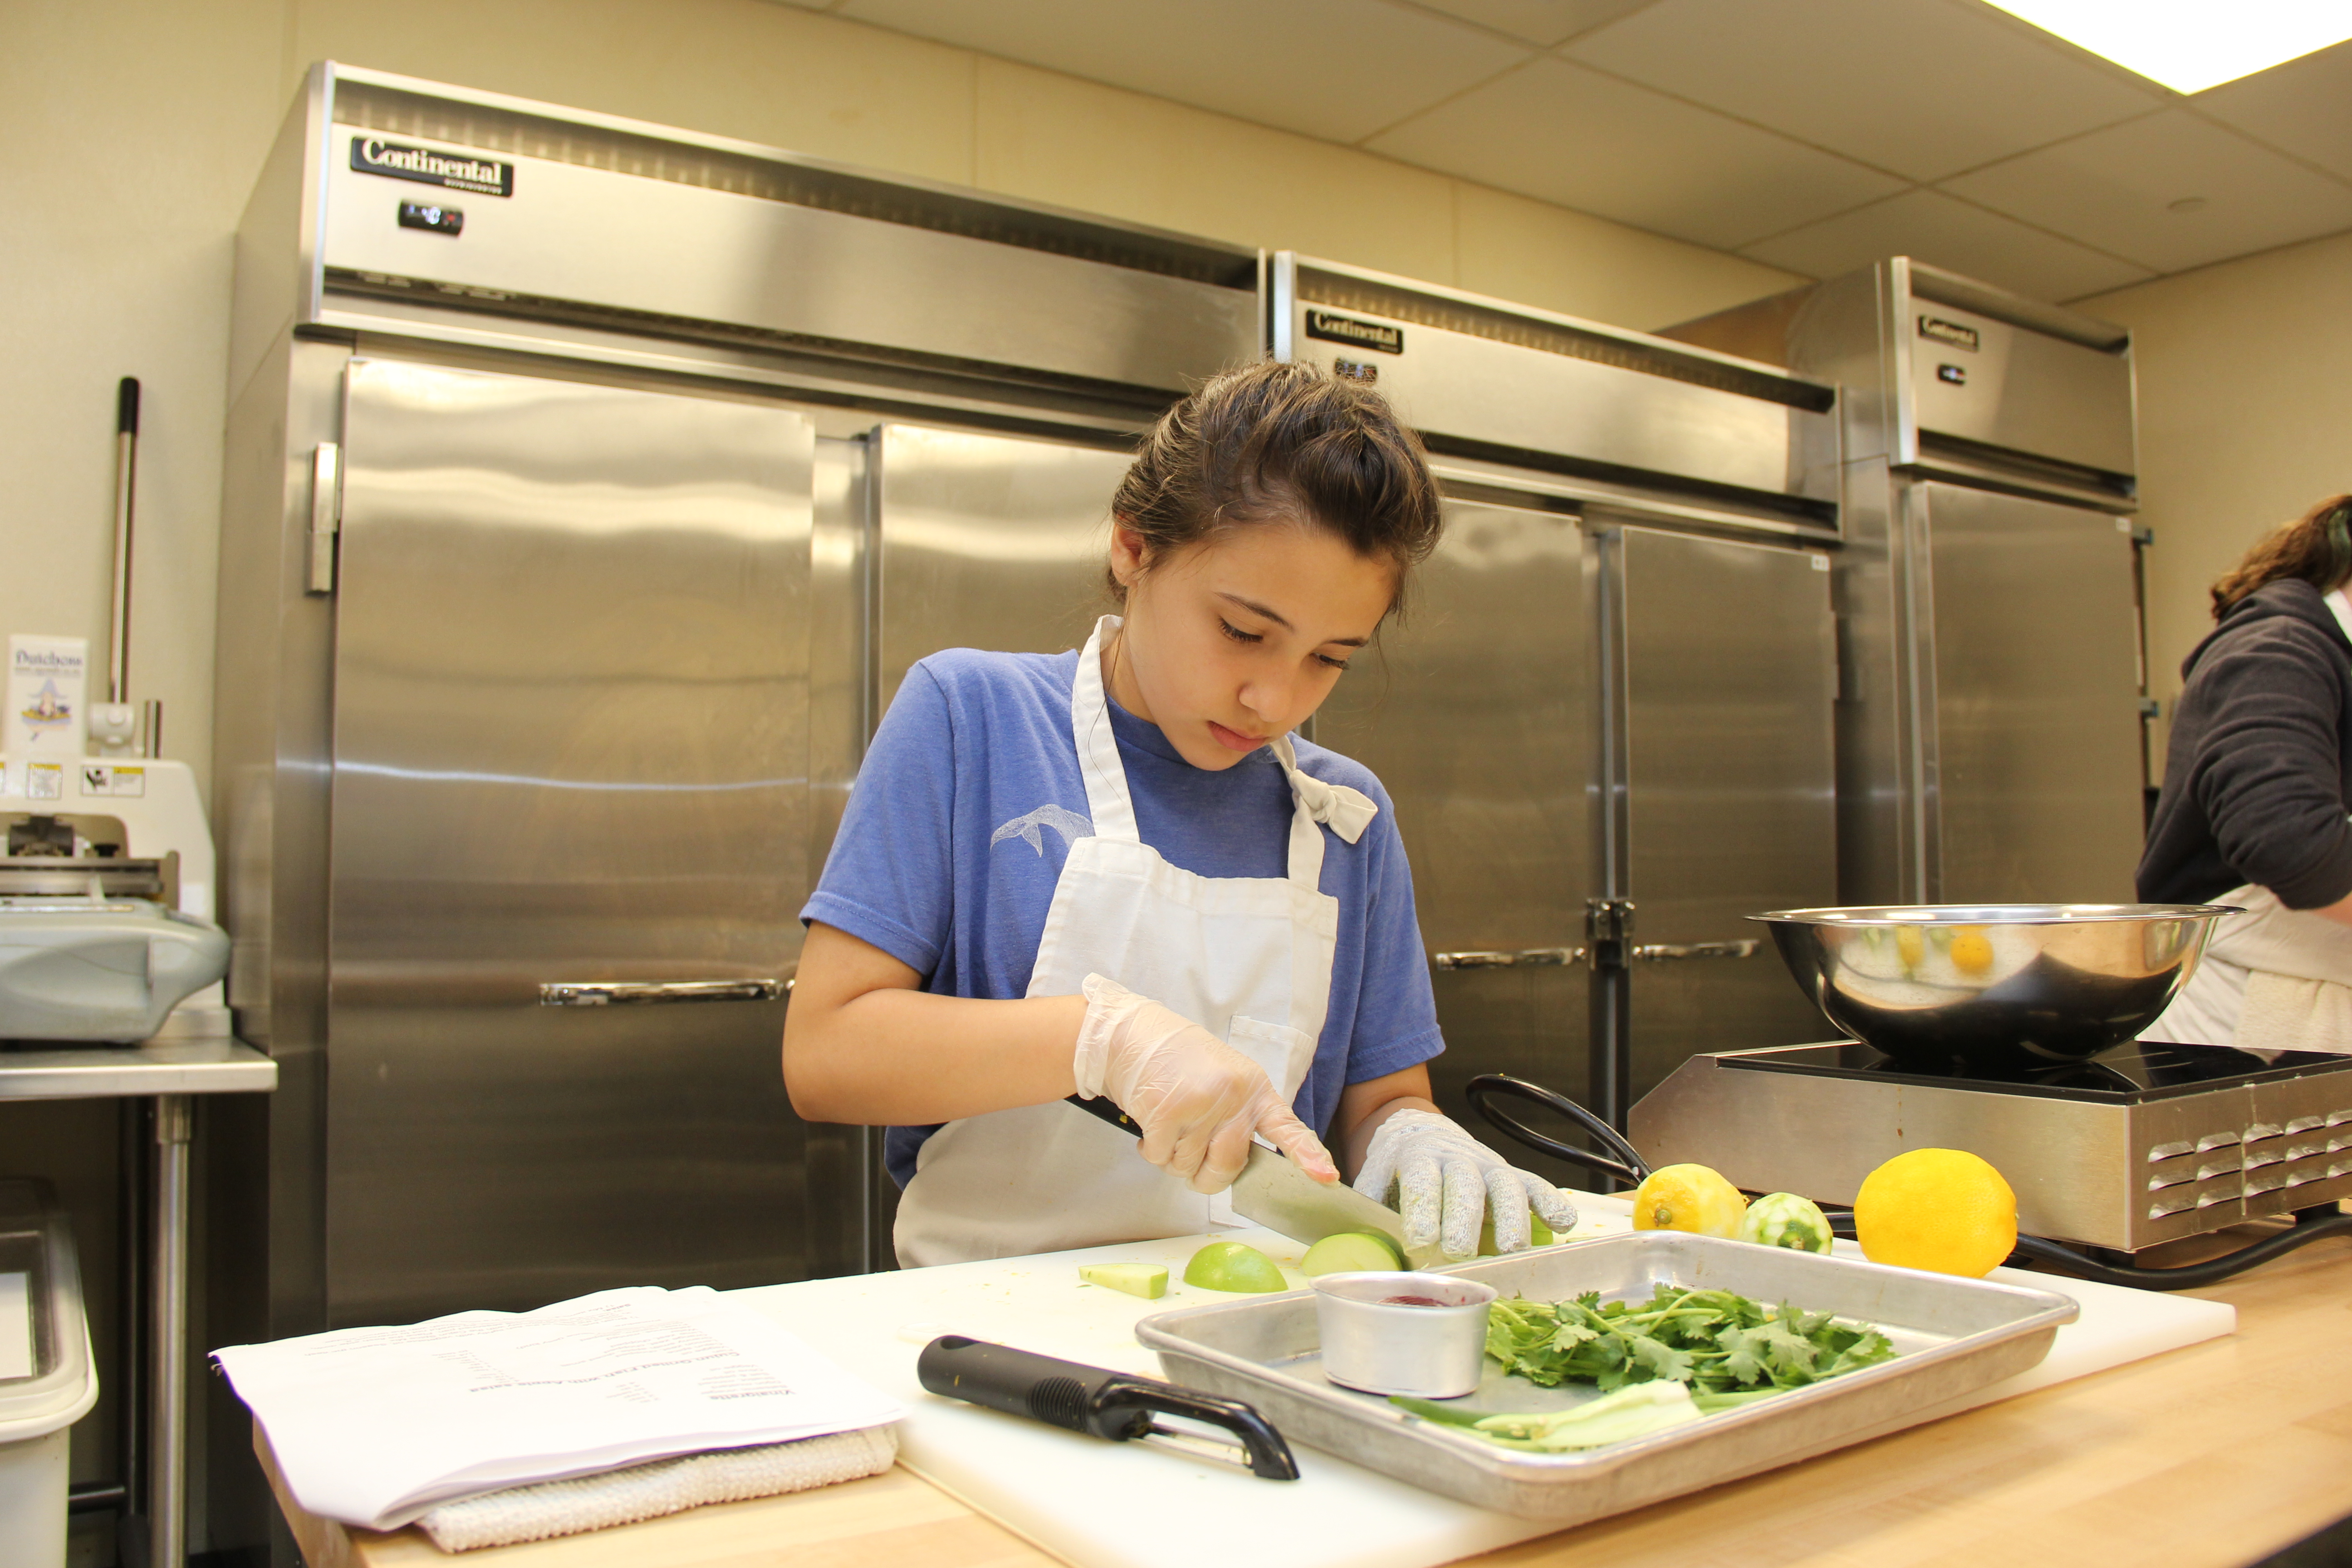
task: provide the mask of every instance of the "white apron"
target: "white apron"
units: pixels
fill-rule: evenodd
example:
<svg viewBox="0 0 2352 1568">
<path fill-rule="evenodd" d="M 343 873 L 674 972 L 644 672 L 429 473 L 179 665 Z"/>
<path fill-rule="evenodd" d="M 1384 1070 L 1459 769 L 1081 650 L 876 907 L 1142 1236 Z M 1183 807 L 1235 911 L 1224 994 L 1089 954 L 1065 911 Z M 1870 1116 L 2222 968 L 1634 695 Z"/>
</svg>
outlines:
<svg viewBox="0 0 2352 1568">
<path fill-rule="evenodd" d="M 2221 895 L 2213 902 L 2243 907 L 2245 913 L 2222 918 L 2209 948 L 2180 994 L 2143 1038 L 2224 1045 L 2256 1051 L 2306 1050 L 2352 1054 L 2352 929 L 2314 913 L 2288 909 L 2267 889 L 2249 884 Z"/>
<path fill-rule="evenodd" d="M 1285 1102 L 1294 1099 L 1310 1067 L 1328 1008 L 1339 901 L 1319 891 L 1324 823 L 1353 844 L 1378 811 L 1365 795 L 1302 774 L 1287 735 L 1271 742 L 1295 797 L 1286 879 L 1210 879 L 1175 868 L 1140 839 L 1104 689 L 1100 649 L 1120 618 L 1102 616 L 1078 659 L 1070 707 L 1093 834 L 1074 840 L 1057 882 L 1027 991 L 1029 996 L 1076 994 L 1088 973 L 1099 973 L 1198 1024 L 1262 1066 Z M 1073 1106 L 1057 1100 L 950 1121 L 925 1142 L 898 1209 L 894 1241 L 902 1267 L 927 1266 L 1201 1233 L 1233 1217 L 1224 1194 L 1202 1195 L 1140 1158 L 1137 1140 Z"/>
</svg>

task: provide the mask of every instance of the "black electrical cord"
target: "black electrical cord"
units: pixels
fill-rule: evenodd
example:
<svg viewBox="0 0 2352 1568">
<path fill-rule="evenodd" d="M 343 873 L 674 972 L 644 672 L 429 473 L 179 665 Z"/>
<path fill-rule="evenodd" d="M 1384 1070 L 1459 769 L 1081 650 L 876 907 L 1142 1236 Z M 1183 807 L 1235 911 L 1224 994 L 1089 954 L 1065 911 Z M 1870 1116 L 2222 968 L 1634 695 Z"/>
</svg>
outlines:
<svg viewBox="0 0 2352 1568">
<path fill-rule="evenodd" d="M 1646 1161 L 1623 1136 L 1593 1112 L 1549 1089 L 1504 1074 L 1483 1074 L 1470 1079 L 1464 1089 L 1471 1103 L 1492 1126 L 1530 1149 L 1638 1186 L 1651 1173 Z M 1497 1095 L 1528 1100 L 1573 1121 L 1610 1152 L 1600 1153 L 1561 1142 L 1529 1128 L 1492 1103 Z"/>
<path fill-rule="evenodd" d="M 2352 1214 L 2341 1213 L 2332 1205 L 2296 1212 L 2293 1226 L 2232 1252 L 2200 1263 L 2168 1267 L 2149 1267 L 2104 1262 L 2066 1245 L 2039 1237 L 2020 1236 L 2014 1256 L 2050 1265 L 2097 1283 L 2158 1290 L 2175 1290 L 2211 1286 L 2315 1241 L 2334 1236 L 2352 1236 Z"/>
<path fill-rule="evenodd" d="M 2095 1282 L 2143 1289 L 2173 1290 L 2208 1287 L 2327 1236 L 2352 1236 L 2352 1216 L 2330 1205 L 2296 1212 L 2293 1226 L 2238 1250 L 2197 1264 L 2166 1267 L 2135 1265 L 2105 1258 L 2053 1240 L 2021 1235 L 2007 1264 L 2013 1267 L 2028 1261 L 2050 1265 Z M 1834 1235 L 1853 1240 L 1856 1231 L 1853 1214 L 1849 1209 L 1823 1206 Z"/>
</svg>

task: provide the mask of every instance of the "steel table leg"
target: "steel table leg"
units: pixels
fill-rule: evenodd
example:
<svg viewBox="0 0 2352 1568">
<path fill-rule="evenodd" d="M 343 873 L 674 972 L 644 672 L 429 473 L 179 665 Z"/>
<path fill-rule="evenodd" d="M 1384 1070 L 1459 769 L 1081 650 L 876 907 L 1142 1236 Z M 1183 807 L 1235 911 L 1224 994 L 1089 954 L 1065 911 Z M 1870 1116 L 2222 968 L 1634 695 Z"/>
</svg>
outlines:
<svg viewBox="0 0 2352 1568">
<path fill-rule="evenodd" d="M 185 1563 L 185 1417 L 190 1142 L 192 1130 L 192 1103 L 184 1094 L 155 1097 L 154 1134 L 157 1145 L 154 1174 L 152 1279 L 153 1297 L 151 1342 L 149 1510 L 149 1568 L 183 1568 Z"/>
</svg>

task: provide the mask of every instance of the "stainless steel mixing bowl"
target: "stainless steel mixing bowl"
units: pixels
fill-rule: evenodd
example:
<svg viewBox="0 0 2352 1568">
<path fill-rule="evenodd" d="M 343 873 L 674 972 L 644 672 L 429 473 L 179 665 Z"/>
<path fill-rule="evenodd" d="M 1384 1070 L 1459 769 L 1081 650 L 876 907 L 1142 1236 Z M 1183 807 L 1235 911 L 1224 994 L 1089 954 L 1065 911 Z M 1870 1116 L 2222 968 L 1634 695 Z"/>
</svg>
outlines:
<svg viewBox="0 0 2352 1568">
<path fill-rule="evenodd" d="M 1779 911 L 1748 917 L 1768 924 L 1781 956 L 1801 987 L 1837 1026 L 1889 1057 L 1911 1063 L 1951 1062 L 1975 1067 L 2012 1068 L 2082 1059 L 2133 1038 L 2158 1017 L 2187 981 L 2221 916 L 2239 911 L 2227 906 L 2021 904 L 2016 905 L 1850 907 Z"/>
</svg>

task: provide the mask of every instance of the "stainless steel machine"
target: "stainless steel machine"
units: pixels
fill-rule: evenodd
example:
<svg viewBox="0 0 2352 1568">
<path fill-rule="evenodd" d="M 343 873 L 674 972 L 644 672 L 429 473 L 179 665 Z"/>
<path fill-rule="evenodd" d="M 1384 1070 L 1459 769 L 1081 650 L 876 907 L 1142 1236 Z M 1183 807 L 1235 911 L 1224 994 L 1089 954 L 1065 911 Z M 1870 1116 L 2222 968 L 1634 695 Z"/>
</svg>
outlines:
<svg viewBox="0 0 2352 1568">
<path fill-rule="evenodd" d="M 2022 1232 L 2126 1253 L 2255 1219 L 2333 1205 L 2352 1194 L 2352 1059 L 2310 1052 L 2253 1054 L 2211 1047 L 2130 1042 L 2089 1060 L 2035 1069 L 1919 1066 L 1850 1041 L 1696 1056 L 1634 1110 L 1631 1137 L 1651 1164 L 1703 1162 L 1748 1191 L 1797 1191 L 1825 1204 L 1851 1204 L 1867 1173 L 1907 1148 L 1964 1148 L 2002 1171 L 2017 1193 Z"/>
<path fill-rule="evenodd" d="M 1450 1050 L 1433 1065 L 1443 1103 L 1461 1116 L 1466 1079 L 1496 1070 L 1552 1082 L 1622 1123 L 1625 1109 L 1696 1050 L 1818 1038 L 1823 1024 L 1741 918 L 1758 909 L 1831 900 L 1835 889 L 1832 710 L 1838 689 L 1829 570 L 1840 543 L 1836 389 L 1723 354 L 1325 261 L 1283 253 L 1273 266 L 1273 351 L 1375 383 L 1424 437 L 1448 495 L 1448 531 L 1407 614 L 1317 716 L 1315 739 L 1370 764 L 1394 796 Z"/>
<path fill-rule="evenodd" d="M 2137 466 L 2131 338 L 2126 330 L 1898 257 L 1842 278 L 1669 330 L 1672 338 L 1761 355 L 1846 387 L 1842 493 L 1845 544 L 1836 559 L 1843 684 L 1839 720 L 1840 901 L 1849 904 L 2128 900 L 2142 841 L 2147 766 L 2138 551 L 2148 536 L 2133 526 Z"/>
<path fill-rule="evenodd" d="M 2169 1289 L 2210 1283 L 2321 1237 L 2352 1232 L 2337 1201 L 2352 1194 L 2352 1058 L 2137 1040 L 2181 990 L 2227 906 L 2009 904 L 1872 907 L 1776 911 L 1761 917 L 1790 972 L 1855 1040 L 1696 1056 L 1633 1109 L 1633 1151 L 1650 1164 L 1704 1163 L 1750 1192 L 1794 1191 L 1825 1204 L 1852 1205 L 1871 1172 L 1907 1150 L 1964 1149 L 1991 1163 L 2015 1191 L 2021 1248 L 2031 1257 L 2106 1281 Z M 2295 1223 L 2231 1253 L 2187 1264 L 2138 1263 L 2127 1255 L 2247 1222 L 2286 1216 Z"/>
<path fill-rule="evenodd" d="M 0 1040 L 128 1042 L 226 1037 L 229 1022 L 218 985 L 230 944 L 214 921 L 214 848 L 192 769 L 184 763 L 157 759 L 125 761 L 81 757 L 45 762 L 0 755 L 0 827 L 6 853 L 0 859 Z"/>
</svg>

